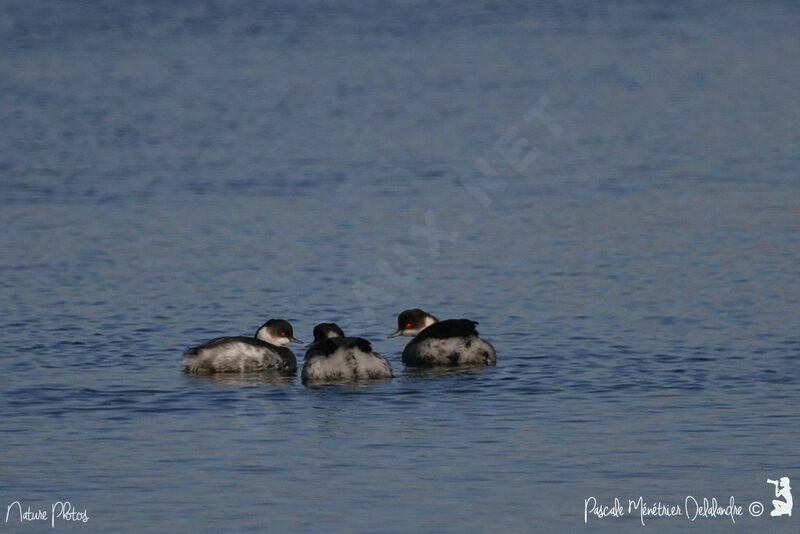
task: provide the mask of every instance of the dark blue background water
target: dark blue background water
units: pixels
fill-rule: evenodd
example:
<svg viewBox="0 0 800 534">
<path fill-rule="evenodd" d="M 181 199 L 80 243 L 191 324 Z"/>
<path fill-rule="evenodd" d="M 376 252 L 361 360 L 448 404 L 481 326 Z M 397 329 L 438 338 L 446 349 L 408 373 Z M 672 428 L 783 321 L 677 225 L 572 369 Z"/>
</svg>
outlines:
<svg viewBox="0 0 800 534">
<path fill-rule="evenodd" d="M 773 499 L 766 477 L 790 476 L 800 484 L 800 372 L 800 126 L 800 10 L 793 2 L 198 2 L 0 2 L 0 440 L 0 510 L 16 499 L 36 509 L 67 498 L 92 518 L 74 530 L 113 531 L 230 530 L 522 532 L 546 525 L 561 532 L 583 528 L 584 498 L 630 497 L 681 505 L 686 494 L 745 504 L 737 530 L 797 531 L 797 518 L 749 518 L 747 503 Z M 283 383 L 260 378 L 200 379 L 181 375 L 178 358 L 184 347 L 216 335 L 249 333 L 273 315 L 289 318 L 304 339 L 317 321 L 336 321 L 349 332 L 370 338 L 395 366 L 397 379 L 370 386 L 305 389 L 296 378 Z M 472 317 L 499 352 L 498 368 L 475 372 L 416 375 L 402 371 L 400 340 L 385 340 L 399 310 L 418 306 L 445 317 Z M 730 520 L 649 520 L 648 530 L 730 530 Z M 590 520 L 592 530 L 642 529 L 635 518 Z M 497 175 L 475 190 L 487 166 Z M 12 520 L 1 528 L 35 529 Z"/>
</svg>

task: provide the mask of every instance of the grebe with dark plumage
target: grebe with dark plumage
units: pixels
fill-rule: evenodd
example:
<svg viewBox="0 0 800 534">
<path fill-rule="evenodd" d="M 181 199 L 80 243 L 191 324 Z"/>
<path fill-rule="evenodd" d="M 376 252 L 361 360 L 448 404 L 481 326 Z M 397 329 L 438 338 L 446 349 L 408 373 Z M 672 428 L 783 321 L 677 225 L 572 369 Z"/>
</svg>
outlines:
<svg viewBox="0 0 800 534">
<path fill-rule="evenodd" d="M 216 338 L 189 349 L 183 355 L 182 361 L 184 372 L 198 374 L 271 371 L 282 372 L 294 372 L 297 368 L 297 362 L 294 354 L 287 346 L 290 342 L 303 343 L 293 336 L 293 329 L 288 321 L 281 319 L 271 319 L 258 328 L 254 337 L 241 336 Z"/>
<path fill-rule="evenodd" d="M 373 351 L 371 344 L 365 339 L 357 337 L 346 337 L 340 327 L 334 323 L 320 323 L 313 329 L 314 341 L 306 352 L 302 375 L 302 382 L 343 382 L 383 378 L 391 378 L 393 374 L 389 362 L 379 354 Z"/>
<path fill-rule="evenodd" d="M 387 337 L 406 336 L 414 337 L 405 347 L 402 357 L 403 364 L 414 367 L 492 365 L 496 364 L 496 352 L 491 344 L 480 338 L 476 329 L 477 322 L 466 319 L 453 319 L 441 321 L 420 309 L 410 309 L 398 314 L 398 330 Z"/>
</svg>

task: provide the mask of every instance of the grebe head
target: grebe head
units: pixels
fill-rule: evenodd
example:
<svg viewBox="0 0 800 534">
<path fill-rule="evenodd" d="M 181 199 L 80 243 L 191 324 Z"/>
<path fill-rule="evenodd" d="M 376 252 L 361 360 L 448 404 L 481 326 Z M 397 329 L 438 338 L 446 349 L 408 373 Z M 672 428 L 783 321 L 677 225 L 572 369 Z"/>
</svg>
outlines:
<svg viewBox="0 0 800 534">
<path fill-rule="evenodd" d="M 340 327 L 334 323 L 321 323 L 316 325 L 313 331 L 314 342 L 322 341 L 329 338 L 340 337 L 344 337 L 344 333 Z"/>
<path fill-rule="evenodd" d="M 288 321 L 281 319 L 270 319 L 257 330 L 255 337 L 258 339 L 274 345 L 281 346 L 288 345 L 290 342 L 301 343 L 303 342 L 293 337 L 293 329 L 291 325 Z"/>
<path fill-rule="evenodd" d="M 439 321 L 436 317 L 427 313 L 420 309 L 411 309 L 401 312 L 398 316 L 398 330 L 388 336 L 389 338 L 399 336 L 417 336 L 422 330 Z"/>
</svg>

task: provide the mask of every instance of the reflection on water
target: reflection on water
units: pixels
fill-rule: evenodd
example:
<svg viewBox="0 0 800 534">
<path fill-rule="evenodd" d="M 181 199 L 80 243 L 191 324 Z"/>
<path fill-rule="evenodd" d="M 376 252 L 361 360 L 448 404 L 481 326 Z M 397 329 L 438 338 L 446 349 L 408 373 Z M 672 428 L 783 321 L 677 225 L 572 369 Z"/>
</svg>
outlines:
<svg viewBox="0 0 800 534">
<path fill-rule="evenodd" d="M 766 479 L 797 475 L 800 332 L 800 195 L 796 173 L 800 140 L 798 7 L 792 2 L 744 3 L 439 2 L 435 3 L 123 2 L 5 2 L 0 7 L 0 294 L 1 502 L 21 499 L 35 508 L 64 498 L 89 511 L 93 531 L 373 531 L 527 532 L 541 525 L 569 533 L 581 527 L 584 498 L 643 497 L 678 503 L 688 494 L 770 502 Z M 273 315 L 288 318 L 303 339 L 319 321 L 334 321 L 389 358 L 397 376 L 389 381 L 305 388 L 297 376 L 234 375 L 186 376 L 180 372 L 180 352 L 199 340 L 251 332 Z M 404 370 L 400 344 L 384 339 L 400 310 L 419 306 L 443 318 L 473 318 L 498 352 L 498 366 L 485 369 Z M 728 522 L 676 523 L 661 519 L 648 524 L 648 531 L 729 530 Z M 743 517 L 736 525 L 747 531 L 795 531 L 793 522 Z M 542 101 L 561 130 L 524 113 Z M 502 179 L 503 187 L 472 190 L 488 172 Z M 637 523 L 602 520 L 588 528 L 611 531 Z"/>
<path fill-rule="evenodd" d="M 296 380 L 294 374 L 264 373 L 216 373 L 214 374 L 203 374 L 195 375 L 185 374 L 188 380 L 193 380 L 221 385 L 244 386 L 253 386 L 266 385 L 277 386 L 293 384 Z"/>
<path fill-rule="evenodd" d="M 375 379 L 366 379 L 350 381 L 343 381 L 339 382 L 333 381 L 324 382 L 314 381 L 308 381 L 304 384 L 307 388 L 314 389 L 328 388 L 345 389 L 350 389 L 357 390 L 369 388 L 381 384 L 385 384 L 391 382 L 392 379 L 377 378 Z"/>
<path fill-rule="evenodd" d="M 484 372 L 487 368 L 483 366 L 468 366 L 464 367 L 444 367 L 422 368 L 406 368 L 402 373 L 404 377 L 408 377 L 413 379 L 438 378 L 443 378 L 454 375 L 469 374 L 476 374 Z"/>
</svg>

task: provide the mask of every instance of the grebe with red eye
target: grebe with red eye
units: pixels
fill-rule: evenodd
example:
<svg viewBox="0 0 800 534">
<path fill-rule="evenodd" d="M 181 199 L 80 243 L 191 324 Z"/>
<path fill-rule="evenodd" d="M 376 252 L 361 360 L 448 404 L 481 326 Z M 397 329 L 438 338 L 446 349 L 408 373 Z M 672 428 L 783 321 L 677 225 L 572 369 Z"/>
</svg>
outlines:
<svg viewBox="0 0 800 534">
<path fill-rule="evenodd" d="M 294 372 L 297 368 L 297 362 L 294 354 L 287 346 L 290 342 L 303 343 L 294 337 L 291 323 L 282 319 L 271 319 L 258 328 L 254 337 L 240 336 L 215 338 L 195 347 L 188 349 L 183 355 L 182 361 L 184 372 L 200 374 L 235 372 L 276 371 L 283 372 Z"/>
<path fill-rule="evenodd" d="M 492 345 L 480 338 L 476 329 L 477 322 L 465 319 L 453 319 L 441 321 L 420 309 L 410 309 L 400 313 L 398 317 L 398 329 L 389 338 L 403 335 L 415 337 L 405 347 L 402 358 L 404 364 L 415 367 L 438 366 L 459 366 L 492 365 L 496 364 L 496 352 Z"/>
<path fill-rule="evenodd" d="M 357 337 L 346 337 L 340 327 L 334 323 L 320 323 L 313 329 L 314 341 L 306 352 L 302 375 L 302 383 L 339 382 L 349 382 L 370 379 L 390 378 L 393 376 L 390 364 L 384 357 L 373 351 L 371 344 L 365 339 Z"/>
</svg>

